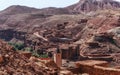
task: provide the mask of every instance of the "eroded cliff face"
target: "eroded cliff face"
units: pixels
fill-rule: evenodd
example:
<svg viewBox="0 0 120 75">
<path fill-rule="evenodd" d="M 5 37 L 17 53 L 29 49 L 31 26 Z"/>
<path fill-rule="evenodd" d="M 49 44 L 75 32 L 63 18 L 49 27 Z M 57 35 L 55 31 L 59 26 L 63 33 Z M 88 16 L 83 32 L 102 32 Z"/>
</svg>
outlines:
<svg viewBox="0 0 120 75">
<path fill-rule="evenodd" d="M 108 16 L 99 15 L 95 17 L 90 19 L 87 23 L 87 25 L 84 29 L 84 31 L 82 35 L 80 40 L 82 41 L 80 52 L 81 57 L 85 58 L 86 59 L 104 60 L 111 62 L 116 66 L 120 65 L 119 64 L 119 58 L 115 57 L 118 55 L 119 55 L 120 50 L 119 50 L 120 48 L 118 44 L 119 42 L 119 25 L 120 21 L 119 21 L 120 19 L 118 15 L 114 14 L 113 16 L 113 14 Z"/>
<path fill-rule="evenodd" d="M 11 41 L 13 39 L 24 41 L 25 37 L 26 32 L 25 34 L 25 32 L 21 32 L 15 31 L 11 29 L 7 29 L 9 30 L 0 30 L 0 38 L 6 41 Z"/>
<path fill-rule="evenodd" d="M 114 0 L 80 0 L 79 2 L 74 5 L 68 7 L 68 9 L 70 9 L 71 11 L 71 9 L 75 11 L 82 12 L 87 12 L 99 10 L 110 9 L 115 9 L 120 7 L 120 3 Z"/>
</svg>

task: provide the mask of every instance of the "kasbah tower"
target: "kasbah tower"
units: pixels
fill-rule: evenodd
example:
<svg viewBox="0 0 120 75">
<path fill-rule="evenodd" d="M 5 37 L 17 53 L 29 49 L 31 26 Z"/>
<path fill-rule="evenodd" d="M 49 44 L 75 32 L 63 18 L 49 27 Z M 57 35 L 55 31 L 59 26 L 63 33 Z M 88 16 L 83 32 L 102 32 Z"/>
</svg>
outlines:
<svg viewBox="0 0 120 75">
<path fill-rule="evenodd" d="M 54 62 L 58 65 L 56 66 L 61 67 L 62 65 L 62 57 L 61 52 L 59 48 L 59 46 L 54 54 Z"/>
</svg>

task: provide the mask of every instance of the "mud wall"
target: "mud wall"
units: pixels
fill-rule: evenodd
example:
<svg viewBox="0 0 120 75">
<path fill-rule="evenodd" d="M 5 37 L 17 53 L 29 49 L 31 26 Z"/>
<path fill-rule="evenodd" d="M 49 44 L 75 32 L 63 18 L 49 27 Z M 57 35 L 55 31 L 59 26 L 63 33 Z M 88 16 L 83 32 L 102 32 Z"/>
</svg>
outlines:
<svg viewBox="0 0 120 75">
<path fill-rule="evenodd" d="M 79 68 L 79 72 L 82 73 L 88 73 L 90 75 L 120 75 L 120 69 L 110 68 L 109 69 L 108 64 L 94 65 L 89 65 L 77 64 L 77 65 Z"/>
</svg>

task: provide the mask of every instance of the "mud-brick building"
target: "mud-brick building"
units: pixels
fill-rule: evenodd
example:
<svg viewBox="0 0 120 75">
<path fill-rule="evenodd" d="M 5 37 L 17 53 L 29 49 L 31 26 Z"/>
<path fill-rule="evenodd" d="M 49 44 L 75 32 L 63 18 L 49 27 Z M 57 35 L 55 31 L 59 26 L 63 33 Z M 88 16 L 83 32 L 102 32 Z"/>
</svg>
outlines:
<svg viewBox="0 0 120 75">
<path fill-rule="evenodd" d="M 76 59 L 79 55 L 79 45 L 72 45 L 64 44 L 60 46 L 60 49 L 62 53 L 62 58 L 65 59 Z"/>
</svg>

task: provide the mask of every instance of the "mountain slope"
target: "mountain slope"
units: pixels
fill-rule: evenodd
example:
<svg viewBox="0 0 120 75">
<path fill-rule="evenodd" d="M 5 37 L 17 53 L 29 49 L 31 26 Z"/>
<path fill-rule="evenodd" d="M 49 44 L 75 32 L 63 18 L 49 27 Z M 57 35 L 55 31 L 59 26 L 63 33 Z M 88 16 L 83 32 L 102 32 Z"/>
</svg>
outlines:
<svg viewBox="0 0 120 75">
<path fill-rule="evenodd" d="M 75 4 L 68 7 L 66 7 L 70 10 L 80 12 L 87 12 L 99 10 L 108 9 L 113 9 L 120 8 L 120 2 L 118 2 L 114 0 L 80 0 L 79 2 Z"/>
<path fill-rule="evenodd" d="M 29 13 L 33 12 L 38 11 L 38 9 L 25 6 L 16 5 L 12 5 L 14 6 L 11 6 L 0 12 L 0 14 L 9 15 L 21 14 L 25 13 Z"/>
<path fill-rule="evenodd" d="M 119 43 L 120 43 L 119 39 L 115 36 L 114 37 L 110 34 L 107 32 L 112 29 L 120 26 L 120 13 L 119 9 L 120 7 L 120 3 L 113 0 L 80 0 L 78 3 L 65 8 L 53 8 L 53 7 L 41 9 L 37 9 L 21 6 L 12 6 L 0 12 L 0 38 L 11 42 L 23 42 L 27 44 L 25 46 L 34 48 L 33 45 L 36 41 L 37 45 L 36 50 L 53 48 L 59 46 L 57 45 L 62 46 L 64 43 L 66 47 L 70 47 L 70 45 L 75 45 L 73 44 L 77 43 L 80 45 L 80 54 L 81 56 L 89 59 L 93 58 L 96 59 L 96 57 L 100 59 L 102 55 L 103 57 L 103 58 L 108 55 L 117 55 L 120 51 Z M 36 31 L 40 35 L 49 40 L 49 43 L 33 35 Z M 85 14 L 79 14 L 79 13 L 83 12 L 89 12 Z M 120 62 L 120 58 L 116 60 Z M 119 29 L 117 33 L 120 33 Z M 113 57 L 111 58 L 117 58 L 115 57 L 111 56 Z M 90 12 L 90 11 L 94 11 L 95 12 Z M 78 14 L 73 13 L 74 12 Z M 113 10 L 116 9 L 118 10 Z"/>
</svg>

